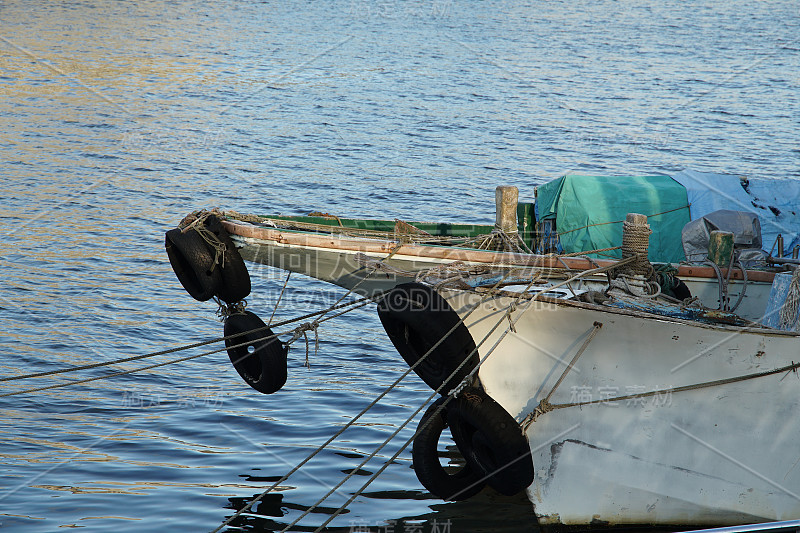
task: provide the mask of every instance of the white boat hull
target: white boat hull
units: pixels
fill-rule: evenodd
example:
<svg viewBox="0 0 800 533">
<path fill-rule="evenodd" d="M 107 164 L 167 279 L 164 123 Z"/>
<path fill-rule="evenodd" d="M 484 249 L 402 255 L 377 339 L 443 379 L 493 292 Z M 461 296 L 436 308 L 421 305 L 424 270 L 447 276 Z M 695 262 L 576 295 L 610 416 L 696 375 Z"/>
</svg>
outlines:
<svg viewBox="0 0 800 533">
<path fill-rule="evenodd" d="M 541 415 L 527 430 L 536 476 L 527 493 L 542 524 L 627 524 L 726 525 L 800 518 L 800 378 L 795 371 L 685 392 L 664 392 L 656 396 L 559 409 Z M 573 302 L 534 302 L 526 309 L 522 302 L 512 314 L 516 331 L 507 333 L 479 370 L 479 378 L 488 393 L 521 422 L 548 393 L 598 322 L 603 325 L 550 399 L 551 404 L 595 400 L 746 375 L 789 365 L 800 359 L 797 335 L 778 332 L 754 332 L 734 326 L 712 327 L 684 321 L 650 317 Z M 489 336 L 478 350 L 484 357 L 509 325 L 503 316 L 514 299 L 500 295 L 481 306 L 465 320 L 476 343 Z M 481 296 L 469 291 L 444 290 L 440 291 L 463 317 Z"/>
</svg>

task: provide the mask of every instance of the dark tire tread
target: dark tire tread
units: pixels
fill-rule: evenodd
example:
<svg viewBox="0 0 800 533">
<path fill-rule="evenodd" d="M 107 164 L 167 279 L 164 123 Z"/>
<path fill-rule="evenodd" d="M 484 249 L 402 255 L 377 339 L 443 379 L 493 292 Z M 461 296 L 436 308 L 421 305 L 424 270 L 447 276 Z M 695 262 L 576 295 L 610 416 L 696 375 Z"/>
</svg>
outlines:
<svg viewBox="0 0 800 533">
<path fill-rule="evenodd" d="M 259 317 L 250 311 L 240 314 L 232 314 L 225 319 L 224 332 L 226 337 L 233 335 L 238 335 L 225 341 L 229 357 L 234 367 L 245 382 L 254 389 L 265 394 L 272 394 L 281 389 L 287 380 L 287 356 L 288 350 L 273 333 Z M 253 331 L 260 328 L 265 328 L 258 331 Z"/>
<path fill-rule="evenodd" d="M 434 495 L 444 500 L 455 501 L 468 499 L 482 490 L 486 484 L 482 481 L 482 472 L 473 468 L 469 463 L 453 474 L 441 465 L 437 448 L 439 439 L 442 433 L 447 426 L 446 421 L 445 410 L 437 411 L 446 398 L 440 398 L 427 409 L 420 422 L 420 430 L 413 443 L 412 450 L 413 466 L 418 479 L 425 488 Z"/>
<path fill-rule="evenodd" d="M 481 390 L 476 388 L 467 388 L 448 405 L 447 418 L 454 440 L 469 464 L 486 475 L 486 484 L 504 495 L 514 495 L 528 487 L 533 482 L 534 472 L 530 447 L 517 422 L 503 407 Z"/>
</svg>

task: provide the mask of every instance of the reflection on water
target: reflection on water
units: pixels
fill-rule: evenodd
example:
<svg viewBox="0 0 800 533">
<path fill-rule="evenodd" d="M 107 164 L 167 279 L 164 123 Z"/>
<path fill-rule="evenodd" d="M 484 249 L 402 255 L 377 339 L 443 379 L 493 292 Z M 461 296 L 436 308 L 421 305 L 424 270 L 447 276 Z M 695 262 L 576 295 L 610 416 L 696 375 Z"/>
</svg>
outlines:
<svg viewBox="0 0 800 533">
<path fill-rule="evenodd" d="M 495 185 L 515 183 L 529 200 L 537 183 L 571 170 L 620 174 L 665 171 L 683 167 L 783 179 L 800 177 L 796 136 L 798 96 L 797 11 L 793 2 L 614 3 L 581 4 L 438 0 L 405 3 L 356 0 L 311 3 L 162 1 L 78 2 L 5 1 L 0 6 L 0 166 L 2 173 L 0 280 L 0 373 L 6 377 L 148 353 L 222 335 L 213 305 L 192 301 L 174 278 L 163 251 L 163 233 L 193 209 L 218 206 L 243 212 L 300 214 L 317 211 L 360 217 L 492 223 Z M 320 327 L 320 350 L 307 369 L 302 345 L 290 350 L 289 382 L 280 393 L 264 397 L 243 384 L 224 352 L 83 385 L 3 398 L 0 410 L 0 525 L 7 531 L 52 531 L 65 526 L 100 531 L 210 531 L 291 469 L 378 395 L 405 367 L 385 337 L 372 308 L 361 309 Z M 525 495 L 507 499 L 487 490 L 466 502 L 445 503 L 430 496 L 415 479 L 408 449 L 333 524 L 331 531 L 450 531 L 531 531 L 536 521 Z M 414 376 L 229 530 L 274 531 L 291 523 L 374 450 L 429 394 Z M 413 434 L 408 427 L 295 530 L 313 531 Z M 81 372 L 2 384 L 0 393 L 102 375 L 200 353 L 201 349 Z M 256 267 L 249 309 L 267 318 L 281 289 L 284 273 Z M 276 321 L 318 309 L 318 298 L 302 295 L 331 288 L 299 277 L 291 282 Z"/>
</svg>

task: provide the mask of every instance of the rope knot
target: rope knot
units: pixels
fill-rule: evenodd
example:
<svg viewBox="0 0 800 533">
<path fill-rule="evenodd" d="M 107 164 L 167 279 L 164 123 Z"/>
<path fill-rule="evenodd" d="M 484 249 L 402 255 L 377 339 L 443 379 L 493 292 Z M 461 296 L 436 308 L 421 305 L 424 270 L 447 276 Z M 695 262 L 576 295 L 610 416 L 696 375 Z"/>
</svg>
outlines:
<svg viewBox="0 0 800 533">
<path fill-rule="evenodd" d="M 306 352 L 304 367 L 310 368 L 309 354 L 310 348 L 309 346 L 308 331 L 313 331 L 315 336 L 315 358 L 318 353 L 319 343 L 319 337 L 318 333 L 319 321 L 317 320 L 311 322 L 307 322 L 297 327 L 293 331 L 293 335 L 291 339 L 284 344 L 288 347 L 302 336 L 305 338 Z"/>
<path fill-rule="evenodd" d="M 512 319 L 512 315 L 517 309 L 516 302 L 512 302 L 509 306 L 506 313 L 506 317 L 509 323 L 509 328 L 512 332 L 517 333 L 514 322 Z"/>
<path fill-rule="evenodd" d="M 212 216 L 217 217 L 223 213 L 215 208 L 210 211 L 206 210 L 197 211 L 184 218 L 178 226 L 184 234 L 194 228 L 197 233 L 208 245 L 213 250 L 215 255 L 211 270 L 213 271 L 217 266 L 222 267 L 225 262 L 225 255 L 227 252 L 227 245 L 212 231 L 207 226 L 207 219 Z"/>
<path fill-rule="evenodd" d="M 453 398 L 457 398 L 460 393 L 470 385 L 471 379 L 471 373 L 463 380 L 453 389 L 448 393 L 448 396 L 452 396 Z"/>
<path fill-rule="evenodd" d="M 551 403 L 546 399 L 542 399 L 539 403 L 535 409 L 534 409 L 532 417 L 532 421 L 534 421 L 540 416 L 547 413 L 552 411 L 555 409 Z"/>
<path fill-rule="evenodd" d="M 540 416 L 556 409 L 546 398 L 541 400 L 535 409 L 523 419 L 520 425 L 523 433 L 526 433 L 531 424 L 537 420 L 539 416 Z"/>
<path fill-rule="evenodd" d="M 218 309 L 216 310 L 216 314 L 223 323 L 229 316 L 236 314 L 244 314 L 246 311 L 247 304 L 246 300 L 243 300 L 229 304 L 227 304 L 217 297 L 215 295 L 214 300 L 218 305 Z"/>
</svg>

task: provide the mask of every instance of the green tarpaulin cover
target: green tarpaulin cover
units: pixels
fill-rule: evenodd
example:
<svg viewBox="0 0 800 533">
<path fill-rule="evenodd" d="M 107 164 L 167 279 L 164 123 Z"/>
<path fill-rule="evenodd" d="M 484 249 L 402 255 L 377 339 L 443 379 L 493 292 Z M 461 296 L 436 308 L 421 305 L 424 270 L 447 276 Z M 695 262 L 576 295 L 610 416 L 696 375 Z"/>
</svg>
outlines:
<svg viewBox="0 0 800 533">
<path fill-rule="evenodd" d="M 622 241 L 622 225 L 627 213 L 646 214 L 653 233 L 650 239 L 649 256 L 650 262 L 679 262 L 685 259 L 681 239 L 681 230 L 690 219 L 686 188 L 667 175 L 639 176 L 593 176 L 569 174 L 538 187 L 537 196 L 538 219 L 556 219 L 556 228 L 565 253 L 571 253 L 620 246 Z M 603 257 L 621 258 L 620 250 L 601 253 Z"/>
</svg>

